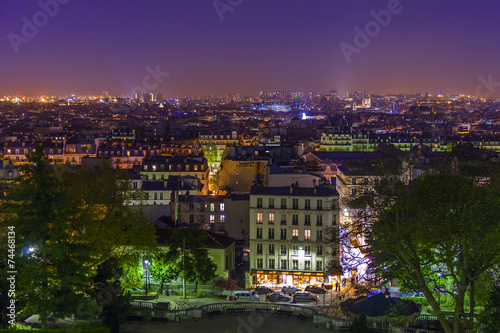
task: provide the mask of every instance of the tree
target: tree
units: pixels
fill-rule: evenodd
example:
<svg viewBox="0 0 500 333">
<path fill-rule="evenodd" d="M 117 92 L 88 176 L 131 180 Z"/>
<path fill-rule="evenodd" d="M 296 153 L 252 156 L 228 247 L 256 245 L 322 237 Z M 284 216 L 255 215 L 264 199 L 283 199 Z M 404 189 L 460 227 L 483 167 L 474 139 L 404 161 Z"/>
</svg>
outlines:
<svg viewBox="0 0 500 333">
<path fill-rule="evenodd" d="M 40 315 L 42 326 L 47 327 L 47 317 L 51 314 L 63 316 L 73 314 L 83 298 L 83 293 L 91 280 L 88 267 L 92 261 L 89 245 L 85 241 L 83 226 L 78 224 L 78 204 L 74 197 L 68 195 L 66 183 L 57 177 L 56 173 L 49 166 L 49 161 L 40 146 L 28 159 L 29 163 L 19 167 L 20 173 L 19 182 L 8 195 L 2 207 L 5 223 L 15 227 L 17 242 L 17 270 L 24 272 L 18 276 L 18 296 L 26 301 L 26 310 Z"/>
<path fill-rule="evenodd" d="M 240 289 L 235 280 L 228 278 L 219 277 L 212 282 L 213 287 L 220 290 L 222 296 L 222 292 L 223 290 L 227 290 L 231 291 L 234 290 L 238 290 Z"/>
<path fill-rule="evenodd" d="M 164 284 L 169 282 L 177 278 L 179 274 L 175 269 L 173 262 L 166 261 L 165 255 L 156 255 L 152 261 L 152 265 L 149 267 L 151 275 L 155 280 L 160 282 L 160 290 L 164 290 Z"/>
<path fill-rule="evenodd" d="M 167 242 L 168 249 L 165 255 L 166 261 L 172 264 L 179 277 L 183 280 L 183 298 L 186 298 L 186 281 L 201 281 L 204 275 L 212 275 L 212 269 L 204 270 L 199 267 L 204 262 L 212 267 L 213 263 L 208 256 L 208 252 L 203 241 L 208 237 L 204 230 L 192 229 L 173 229 L 172 233 Z M 193 278 L 192 277 L 193 271 L 198 275 Z"/>
<path fill-rule="evenodd" d="M 406 288 L 421 290 L 424 294 L 446 332 L 458 332 L 465 323 L 465 297 L 468 290 L 471 298 L 470 314 L 474 314 L 475 303 L 474 299 L 475 283 L 500 261 L 500 212 L 497 208 L 500 204 L 500 181 L 496 176 L 492 176 L 482 183 L 478 183 L 476 178 L 463 173 L 448 173 L 426 175 L 410 186 L 392 187 L 394 196 L 389 200 L 379 199 L 378 203 L 384 201 L 385 209 L 381 210 L 369 225 L 368 231 L 369 256 L 378 274 L 389 279 L 398 277 Z M 452 326 L 447 322 L 433 292 L 448 293 L 454 300 L 454 313 Z M 443 290 L 444 281 L 449 281 L 451 286 Z M 377 206 L 376 200 L 371 201 L 372 206 Z M 472 316 L 468 324 L 472 326 Z"/>
<path fill-rule="evenodd" d="M 206 249 L 202 249 L 207 253 L 193 259 L 192 265 L 190 268 L 191 270 L 188 281 L 195 283 L 195 293 L 198 294 L 198 283 L 206 283 L 213 280 L 216 276 L 217 266 L 212 259 L 208 257 L 208 252 Z"/>
<path fill-rule="evenodd" d="M 495 333 L 500 332 L 500 281 L 497 281 L 495 284 L 493 289 L 490 294 L 490 298 L 483 311 L 481 312 L 479 320 L 482 327 L 482 332 L 487 333 Z"/>
<path fill-rule="evenodd" d="M 28 163 L 19 167 L 20 175 L 18 183 L 13 187 L 2 206 L 2 224 L 15 226 L 17 241 L 17 267 L 23 274 L 18 276 L 18 296 L 20 303 L 26 302 L 25 312 L 36 313 L 40 315 L 43 327 L 47 325 L 47 315 L 65 316 L 77 313 L 91 285 L 99 264 L 114 257 L 120 264 L 132 259 L 138 254 L 154 250 L 156 243 L 154 227 L 146 221 L 140 211 L 136 211 L 124 205 L 122 174 L 105 164 L 100 168 L 90 170 L 82 169 L 75 172 L 59 165 L 51 165 L 51 161 L 45 156 L 42 147 L 37 147 L 34 153 L 28 157 Z"/>
</svg>

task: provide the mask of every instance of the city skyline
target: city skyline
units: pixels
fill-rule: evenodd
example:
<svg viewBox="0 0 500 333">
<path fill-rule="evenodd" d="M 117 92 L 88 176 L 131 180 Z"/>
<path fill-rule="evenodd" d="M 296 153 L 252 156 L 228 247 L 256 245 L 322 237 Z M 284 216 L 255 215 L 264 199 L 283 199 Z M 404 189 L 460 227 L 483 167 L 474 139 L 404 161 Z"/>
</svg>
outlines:
<svg viewBox="0 0 500 333">
<path fill-rule="evenodd" d="M 500 75 L 496 70 L 494 54 L 500 49 L 494 15 L 500 5 L 493 3 L 477 3 L 473 6 L 464 1 L 442 1 L 438 3 L 427 1 L 394 0 L 374 2 L 360 1 L 355 4 L 318 1 L 312 5 L 304 2 L 264 1 L 225 0 L 134 4 L 115 1 L 101 3 L 97 1 L 42 0 L 30 3 L 8 1 L 1 13 L 3 38 L 0 59 L 4 65 L 3 78 L 0 84 L 0 95 L 98 95 L 105 91 L 114 96 L 130 96 L 134 91 L 161 93 L 166 97 L 183 96 L 223 96 L 238 90 L 242 96 L 257 96 L 260 90 L 288 90 L 326 94 L 330 91 L 364 90 L 372 94 L 427 93 L 433 94 L 438 91 L 454 95 L 462 94 L 499 97 Z"/>
</svg>

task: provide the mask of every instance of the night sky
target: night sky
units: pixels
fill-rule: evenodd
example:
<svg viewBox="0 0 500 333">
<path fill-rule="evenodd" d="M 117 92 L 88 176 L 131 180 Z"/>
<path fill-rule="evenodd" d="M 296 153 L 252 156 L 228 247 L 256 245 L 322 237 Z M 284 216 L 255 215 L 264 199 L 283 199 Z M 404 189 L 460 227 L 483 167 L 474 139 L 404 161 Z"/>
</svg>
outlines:
<svg viewBox="0 0 500 333">
<path fill-rule="evenodd" d="M 495 0 L 401 0 L 387 25 L 373 24 L 369 44 L 359 46 L 348 62 L 340 47 L 342 41 L 355 47 L 355 26 L 364 31 L 367 23 L 375 20 L 370 11 L 386 10 L 396 0 L 215 0 L 231 9 L 219 14 L 214 7 L 214 0 L 60 0 L 58 12 L 52 15 L 40 14 L 43 10 L 38 1 L 18 0 L 0 0 L 0 59 L 1 67 L 0 94 L 40 95 L 99 94 L 106 90 L 112 95 L 127 96 L 137 87 L 144 87 L 143 80 L 147 75 L 146 85 L 168 97 L 222 95 L 239 90 L 241 95 L 258 95 L 260 90 L 286 90 L 322 93 L 335 89 L 342 93 L 346 90 L 364 90 L 370 93 L 426 92 L 433 93 L 439 90 L 452 94 L 462 93 L 473 94 L 482 77 L 487 79 L 490 74 L 495 82 L 500 82 L 499 58 L 500 52 L 500 2 Z M 36 32 L 24 36 L 22 29 L 26 22 L 32 24 L 36 18 L 40 26 Z M 491 88 L 492 95 L 500 96 L 500 83 Z M 148 73 L 157 68 L 161 73 L 155 78 Z M 49 3 L 57 0 L 40 0 Z"/>
</svg>

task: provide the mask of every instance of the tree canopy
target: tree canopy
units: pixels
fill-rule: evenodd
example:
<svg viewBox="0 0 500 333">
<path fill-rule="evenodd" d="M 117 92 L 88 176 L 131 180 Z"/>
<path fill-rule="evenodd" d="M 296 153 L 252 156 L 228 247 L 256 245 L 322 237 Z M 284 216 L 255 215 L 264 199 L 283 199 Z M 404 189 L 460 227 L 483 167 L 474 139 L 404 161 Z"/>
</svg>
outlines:
<svg viewBox="0 0 500 333">
<path fill-rule="evenodd" d="M 455 172 L 441 172 L 440 174 L 426 175 L 408 186 L 386 186 L 380 195 L 375 194 L 369 204 L 378 212 L 367 226 L 368 256 L 371 260 L 376 273 L 388 279 L 397 278 L 408 288 L 422 290 L 446 332 L 458 332 L 465 323 L 465 296 L 468 291 L 471 299 L 471 313 L 474 313 L 474 295 L 475 283 L 490 269 L 494 268 L 500 261 L 500 210 L 500 179 L 495 176 L 482 178 L 480 183 L 476 177 Z M 453 326 L 447 322 L 435 297 L 435 291 L 450 294 L 455 304 Z"/>
<path fill-rule="evenodd" d="M 60 165 L 53 165 L 39 146 L 34 153 L 27 158 L 29 163 L 19 166 L 20 178 L 2 204 L 1 227 L 14 226 L 16 233 L 16 256 L 17 270 L 23 273 L 18 275 L 17 301 L 21 304 L 25 304 L 25 312 L 39 314 L 45 327 L 48 315 L 63 316 L 75 314 L 86 296 L 90 295 L 93 279 L 97 272 L 98 265 L 113 257 L 119 265 L 134 259 L 142 253 L 153 251 L 156 246 L 156 238 L 154 228 L 143 216 L 141 212 L 124 205 L 124 175 L 105 163 L 100 167 L 92 169 L 79 169 L 75 171 Z"/>
</svg>

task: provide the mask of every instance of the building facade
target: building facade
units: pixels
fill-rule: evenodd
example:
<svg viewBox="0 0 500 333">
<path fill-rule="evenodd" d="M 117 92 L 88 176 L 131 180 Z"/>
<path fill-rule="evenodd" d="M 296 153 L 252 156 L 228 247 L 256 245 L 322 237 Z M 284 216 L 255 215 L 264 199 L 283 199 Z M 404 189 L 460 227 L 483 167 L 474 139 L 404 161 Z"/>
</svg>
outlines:
<svg viewBox="0 0 500 333">
<path fill-rule="evenodd" d="M 337 237 L 329 237 L 332 233 L 338 235 L 339 212 L 338 203 L 338 194 L 334 187 L 323 185 L 313 188 L 305 188 L 296 186 L 286 187 L 257 187 L 250 193 L 250 270 L 248 278 L 254 286 L 264 284 L 269 286 L 290 285 L 303 286 L 313 284 L 334 283 L 340 275 L 339 266 L 339 245 Z"/>
</svg>

